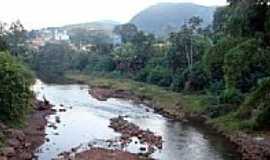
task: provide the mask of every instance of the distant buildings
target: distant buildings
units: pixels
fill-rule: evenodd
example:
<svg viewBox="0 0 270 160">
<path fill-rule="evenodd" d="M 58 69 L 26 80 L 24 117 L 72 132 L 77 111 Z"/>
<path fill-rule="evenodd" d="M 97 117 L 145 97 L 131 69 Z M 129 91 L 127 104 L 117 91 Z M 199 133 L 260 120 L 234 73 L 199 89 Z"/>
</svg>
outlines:
<svg viewBox="0 0 270 160">
<path fill-rule="evenodd" d="M 28 42 L 30 46 L 31 47 L 35 49 L 39 49 L 38 48 L 43 46 L 48 42 L 52 43 L 60 41 L 69 41 L 70 39 L 70 38 L 66 30 L 60 28 L 56 28 L 57 27 L 53 28 L 46 28 L 44 29 L 31 31 L 29 35 L 29 40 Z"/>
<path fill-rule="evenodd" d="M 109 32 L 105 30 L 90 29 L 83 31 L 85 30 L 79 30 L 79 32 L 70 32 L 62 28 L 53 27 L 49 28 L 45 28 L 40 30 L 34 30 L 28 33 L 28 43 L 30 47 L 34 49 L 38 49 L 43 46 L 47 43 L 58 43 L 62 41 L 68 42 L 72 48 L 76 50 L 89 51 L 91 51 L 95 49 L 97 44 L 102 44 L 111 45 L 115 47 L 120 46 L 122 43 L 122 37 L 112 32 Z M 74 35 L 78 36 L 74 38 L 72 42 L 71 39 L 70 35 L 75 37 Z M 75 38 L 78 42 L 74 42 Z"/>
<path fill-rule="evenodd" d="M 55 40 L 62 41 L 66 41 L 70 40 L 70 39 L 69 35 L 68 35 L 66 30 L 54 30 L 53 39 Z"/>
<path fill-rule="evenodd" d="M 115 46 L 118 46 L 122 44 L 122 37 L 119 35 L 114 34 L 112 38 L 113 42 L 114 47 Z"/>
</svg>

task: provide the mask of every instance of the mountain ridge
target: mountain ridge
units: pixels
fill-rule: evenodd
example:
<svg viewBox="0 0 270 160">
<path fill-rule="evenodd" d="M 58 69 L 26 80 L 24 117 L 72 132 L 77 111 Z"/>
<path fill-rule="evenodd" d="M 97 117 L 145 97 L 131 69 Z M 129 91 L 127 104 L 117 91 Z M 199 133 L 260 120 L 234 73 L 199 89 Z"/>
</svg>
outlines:
<svg viewBox="0 0 270 160">
<path fill-rule="evenodd" d="M 193 16 L 197 16 L 201 17 L 204 21 L 203 26 L 206 26 L 212 24 L 214 12 L 216 8 L 217 7 L 212 7 L 200 5 L 192 3 L 160 3 L 153 5 L 143 10 L 133 17 L 129 22 L 135 24 L 138 28 L 146 32 L 156 34 L 154 35 L 160 36 L 164 36 L 168 35 L 168 33 L 176 31 L 190 18 Z"/>
</svg>

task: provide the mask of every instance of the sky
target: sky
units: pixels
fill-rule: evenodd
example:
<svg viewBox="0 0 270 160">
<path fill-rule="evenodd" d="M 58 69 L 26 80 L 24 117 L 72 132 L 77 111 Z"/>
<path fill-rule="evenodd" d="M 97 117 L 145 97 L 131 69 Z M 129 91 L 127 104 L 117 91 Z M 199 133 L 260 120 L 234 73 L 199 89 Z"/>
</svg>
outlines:
<svg viewBox="0 0 270 160">
<path fill-rule="evenodd" d="M 128 22 L 131 18 L 142 10 L 148 7 L 157 3 L 166 2 L 190 2 L 202 5 L 211 6 L 220 6 L 226 4 L 226 0 L 0 0 L 1 7 L 0 12 L 0 21 L 9 23 L 18 20 L 24 25 L 26 29 L 37 29 L 45 27 L 53 27 L 62 26 L 68 24 L 74 24 L 79 23 L 96 21 L 103 20 L 113 20 L 119 22 L 124 23 Z"/>
</svg>

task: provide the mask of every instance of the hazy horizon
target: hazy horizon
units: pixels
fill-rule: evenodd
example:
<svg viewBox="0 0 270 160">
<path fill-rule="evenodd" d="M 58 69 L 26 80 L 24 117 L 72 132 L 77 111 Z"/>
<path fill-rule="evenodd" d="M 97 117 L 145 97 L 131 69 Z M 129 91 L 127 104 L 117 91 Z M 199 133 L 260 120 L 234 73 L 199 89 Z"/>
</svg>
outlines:
<svg viewBox="0 0 270 160">
<path fill-rule="evenodd" d="M 11 0 L 2 2 L 4 7 L 0 10 L 0 21 L 10 23 L 17 20 L 20 20 L 26 29 L 38 29 L 48 27 L 57 27 L 66 25 L 70 24 L 85 23 L 89 22 L 98 21 L 109 20 L 124 23 L 128 22 L 131 18 L 144 9 L 150 6 L 154 5 L 158 3 L 184 3 L 188 2 L 206 6 L 220 6 L 226 4 L 226 0 L 146 0 L 138 0 L 134 1 L 118 0 L 111 1 L 99 0 L 98 1 L 92 0 L 71 0 L 67 1 L 63 0 L 59 0 L 55 1 L 51 0 L 32 0 L 22 1 Z"/>
</svg>

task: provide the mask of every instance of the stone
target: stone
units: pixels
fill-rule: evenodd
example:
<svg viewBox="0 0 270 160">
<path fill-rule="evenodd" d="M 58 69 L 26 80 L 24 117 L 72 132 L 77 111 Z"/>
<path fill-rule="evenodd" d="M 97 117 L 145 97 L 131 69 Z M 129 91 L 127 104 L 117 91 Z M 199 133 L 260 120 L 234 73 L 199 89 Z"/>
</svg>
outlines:
<svg viewBox="0 0 270 160">
<path fill-rule="evenodd" d="M 8 145 L 12 147 L 17 148 L 19 145 L 20 147 L 20 141 L 15 138 L 11 138 L 13 139 L 8 139 L 7 142 Z"/>
<path fill-rule="evenodd" d="M 7 160 L 7 157 L 3 156 L 0 156 L 0 160 Z"/>
<path fill-rule="evenodd" d="M 144 147 L 140 147 L 140 151 L 146 151 L 146 148 Z"/>
<path fill-rule="evenodd" d="M 0 123 L 0 129 L 2 130 L 7 129 L 7 126 L 1 122 Z"/>
<path fill-rule="evenodd" d="M 31 145 L 32 144 L 28 142 L 27 141 L 24 145 L 25 148 L 29 148 Z"/>
<path fill-rule="evenodd" d="M 59 109 L 59 112 L 66 112 L 66 109 Z"/>
<path fill-rule="evenodd" d="M 2 151 L 1 152 L 3 156 L 12 157 L 16 154 L 15 151 L 16 150 L 12 147 L 5 147 L 1 149 Z"/>
<path fill-rule="evenodd" d="M 30 153 L 24 152 L 19 155 L 19 156 L 21 160 L 31 160 L 33 157 L 34 156 Z"/>
<path fill-rule="evenodd" d="M 23 141 L 25 139 L 25 135 L 23 131 L 15 129 L 9 129 L 5 131 L 5 134 L 9 137 L 17 138 L 18 140 Z"/>
<path fill-rule="evenodd" d="M 60 122 L 60 117 L 58 116 L 55 117 L 56 123 L 60 123 L 61 121 Z"/>
</svg>

